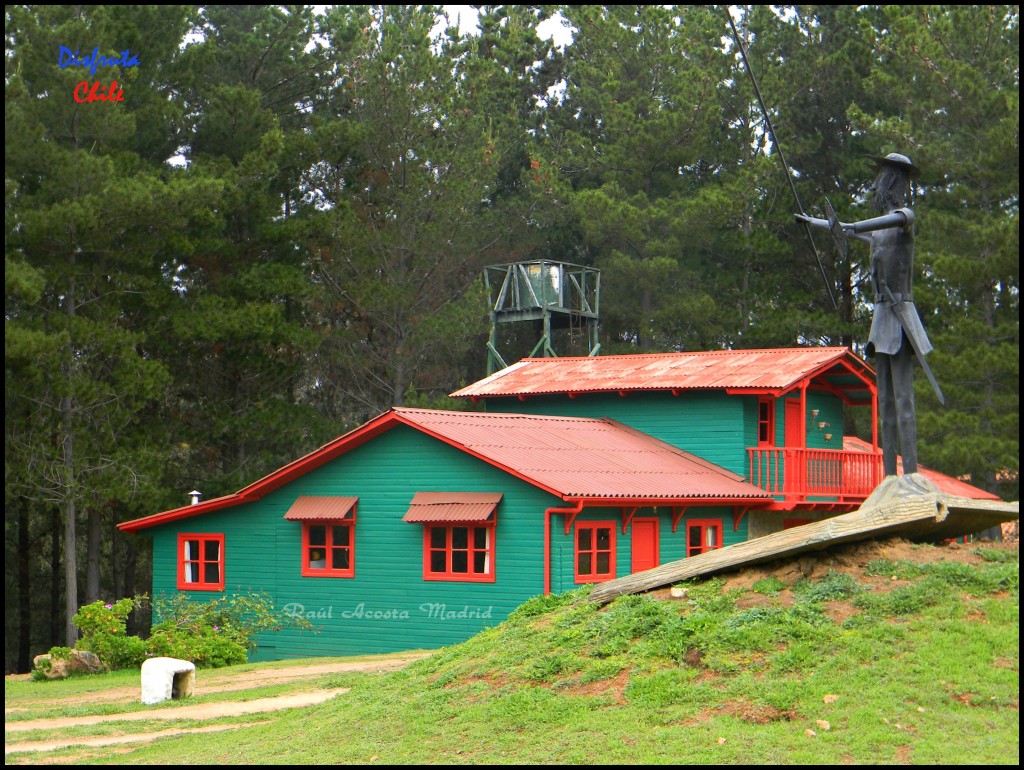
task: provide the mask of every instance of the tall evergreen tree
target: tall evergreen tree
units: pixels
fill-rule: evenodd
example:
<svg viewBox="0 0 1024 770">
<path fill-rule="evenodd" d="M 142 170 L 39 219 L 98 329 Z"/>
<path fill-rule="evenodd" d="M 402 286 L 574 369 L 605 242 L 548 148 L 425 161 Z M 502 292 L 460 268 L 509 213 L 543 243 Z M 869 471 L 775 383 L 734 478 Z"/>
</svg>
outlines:
<svg viewBox="0 0 1024 770">
<path fill-rule="evenodd" d="M 421 388 L 451 388 L 459 375 L 451 370 L 453 362 L 466 360 L 459 351 L 480 350 L 486 313 L 478 293 L 480 266 L 502 237 L 503 226 L 489 214 L 504 164 L 500 152 L 509 145 L 484 108 L 486 103 L 467 86 L 455 87 L 457 57 L 477 55 L 447 29 L 437 40 L 430 37 L 440 13 L 437 7 L 374 6 L 371 19 L 364 17 L 351 51 L 337 45 L 328 109 L 333 113 L 316 124 L 322 155 L 309 176 L 306 192 L 318 212 L 309 216 L 309 237 L 323 290 L 321 312 L 331 327 L 318 361 L 317 382 L 327 408 L 347 422 L 354 422 L 404 402 Z M 325 36 L 349 39 L 353 25 L 352 9 L 335 8 L 325 18 Z"/>
<path fill-rule="evenodd" d="M 7 499 L 41 512 L 56 506 L 63 512 L 63 552 L 66 640 L 73 641 L 77 633 L 71 621 L 79 603 L 79 519 L 87 521 L 85 600 L 99 599 L 102 516 L 115 507 L 131 506 L 139 475 L 150 469 L 159 449 L 149 446 L 138 415 L 160 396 L 167 381 L 167 369 L 147 355 L 141 321 L 161 293 L 160 242 L 176 192 L 137 151 L 159 156 L 159 144 L 136 137 L 134 104 L 151 117 L 153 77 L 126 63 L 96 73 L 107 89 L 111 78 L 120 78 L 126 94 L 135 89 L 140 99 L 89 103 L 75 96 L 93 76 L 86 69 L 59 67 L 60 46 L 114 57 L 138 44 L 141 26 L 155 18 L 178 28 L 179 38 L 162 30 L 152 36 L 151 56 L 172 56 L 187 19 L 187 9 L 148 10 L 107 7 L 8 7 L 6 12 L 7 64 L 5 89 L 7 258 L 38 283 L 38 291 L 20 293 L 5 317 L 7 402 L 20 419 L 6 427 Z"/>
<path fill-rule="evenodd" d="M 169 484 L 183 493 L 196 486 L 207 496 L 231 492 L 323 441 L 335 431 L 309 405 L 307 369 L 320 341 L 308 310 L 310 291 L 306 255 L 298 245 L 299 178 L 311 160 L 308 133 L 325 58 L 313 44 L 315 19 L 309 6 L 203 6 L 192 33 L 197 40 L 183 49 L 176 79 L 187 117 L 182 137 L 183 176 L 207 191 L 201 221 L 197 219 L 185 233 L 188 243 L 167 266 L 179 301 L 164 320 L 160 358 L 175 362 L 175 390 L 167 408 L 173 430 L 169 441 L 179 449 L 179 460 Z"/>
<path fill-rule="evenodd" d="M 732 338 L 737 325 L 734 306 L 721 296 L 727 271 L 725 254 L 717 249 L 718 229 L 727 227 L 729 204 L 714 192 L 735 165 L 738 135 L 730 129 L 719 92 L 730 65 L 721 44 L 725 18 L 707 7 L 615 6 L 572 6 L 564 12 L 576 32 L 565 65 L 566 89 L 551 122 L 559 152 L 559 172 L 572 183 L 571 204 L 589 252 L 586 258 L 607 272 L 606 285 L 617 289 L 602 302 L 603 321 L 611 348 L 636 345 L 658 349 L 718 347 Z"/>
</svg>

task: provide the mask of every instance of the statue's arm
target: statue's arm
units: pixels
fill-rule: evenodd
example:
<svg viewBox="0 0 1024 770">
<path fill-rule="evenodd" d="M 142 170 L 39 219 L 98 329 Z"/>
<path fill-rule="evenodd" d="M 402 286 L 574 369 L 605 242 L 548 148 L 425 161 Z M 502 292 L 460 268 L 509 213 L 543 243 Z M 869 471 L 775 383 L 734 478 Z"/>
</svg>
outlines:
<svg viewBox="0 0 1024 770">
<path fill-rule="evenodd" d="M 828 220 L 819 218 L 812 217 L 806 214 L 799 213 L 794 215 L 797 221 L 803 222 L 817 228 L 825 229 L 829 229 L 830 226 Z"/>
<path fill-rule="evenodd" d="M 882 216 L 846 225 L 844 223 L 844 228 L 849 227 L 852 233 L 857 234 L 892 228 L 910 228 L 914 223 L 915 219 L 912 210 L 908 208 L 901 208 Z"/>
<path fill-rule="evenodd" d="M 828 219 L 815 218 L 803 213 L 799 213 L 794 215 L 797 221 L 803 222 L 811 226 L 827 230 L 831 228 Z M 855 225 L 839 222 L 846 236 L 870 243 L 871 236 L 863 234 L 854 229 Z"/>
</svg>

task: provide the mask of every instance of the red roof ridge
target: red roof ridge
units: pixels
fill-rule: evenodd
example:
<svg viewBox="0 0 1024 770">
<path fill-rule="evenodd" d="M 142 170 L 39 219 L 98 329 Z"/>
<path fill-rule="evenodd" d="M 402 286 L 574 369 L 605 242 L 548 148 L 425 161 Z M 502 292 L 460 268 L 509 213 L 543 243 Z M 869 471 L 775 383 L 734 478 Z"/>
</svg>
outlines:
<svg viewBox="0 0 1024 770">
<path fill-rule="evenodd" d="M 677 357 L 708 355 L 736 355 L 766 353 L 787 353 L 791 352 L 800 353 L 823 352 L 844 353 L 849 352 L 848 348 L 841 346 L 798 346 L 787 348 L 753 348 L 650 352 L 605 354 L 595 356 L 589 355 L 524 358 L 495 373 L 506 372 L 510 369 L 520 365 L 541 362 L 549 363 L 561 361 L 577 361 L 644 358 Z"/>
</svg>

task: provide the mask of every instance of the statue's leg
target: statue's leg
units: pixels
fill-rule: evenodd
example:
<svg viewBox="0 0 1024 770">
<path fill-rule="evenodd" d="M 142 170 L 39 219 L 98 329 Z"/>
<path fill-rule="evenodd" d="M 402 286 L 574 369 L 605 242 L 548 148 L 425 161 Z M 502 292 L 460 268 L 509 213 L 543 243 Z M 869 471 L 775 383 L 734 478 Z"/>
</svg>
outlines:
<svg viewBox="0 0 1024 770">
<path fill-rule="evenodd" d="M 916 417 L 913 384 L 913 366 L 914 356 L 912 347 L 905 337 L 898 353 L 891 357 L 890 363 L 893 387 L 895 394 L 895 408 L 898 421 L 900 452 L 902 456 L 903 474 L 910 474 L 918 471 Z"/>
<path fill-rule="evenodd" d="M 893 381 L 889 355 L 878 353 L 876 357 L 876 363 L 881 441 L 883 453 L 883 467 L 885 476 L 894 476 L 897 472 L 897 447 L 898 435 L 896 401 L 893 391 Z"/>
</svg>

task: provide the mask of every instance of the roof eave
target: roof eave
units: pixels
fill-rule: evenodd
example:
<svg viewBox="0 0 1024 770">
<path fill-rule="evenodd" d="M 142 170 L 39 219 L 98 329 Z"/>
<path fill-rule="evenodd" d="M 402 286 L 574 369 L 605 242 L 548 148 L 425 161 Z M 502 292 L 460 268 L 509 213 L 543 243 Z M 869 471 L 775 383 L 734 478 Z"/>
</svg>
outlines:
<svg viewBox="0 0 1024 770">
<path fill-rule="evenodd" d="M 357 447 L 397 424 L 393 410 L 382 414 L 362 426 L 351 431 L 245 487 L 237 493 L 213 499 L 194 505 L 189 505 L 118 524 L 118 529 L 130 533 L 257 500 L 270 492 Z"/>
</svg>

